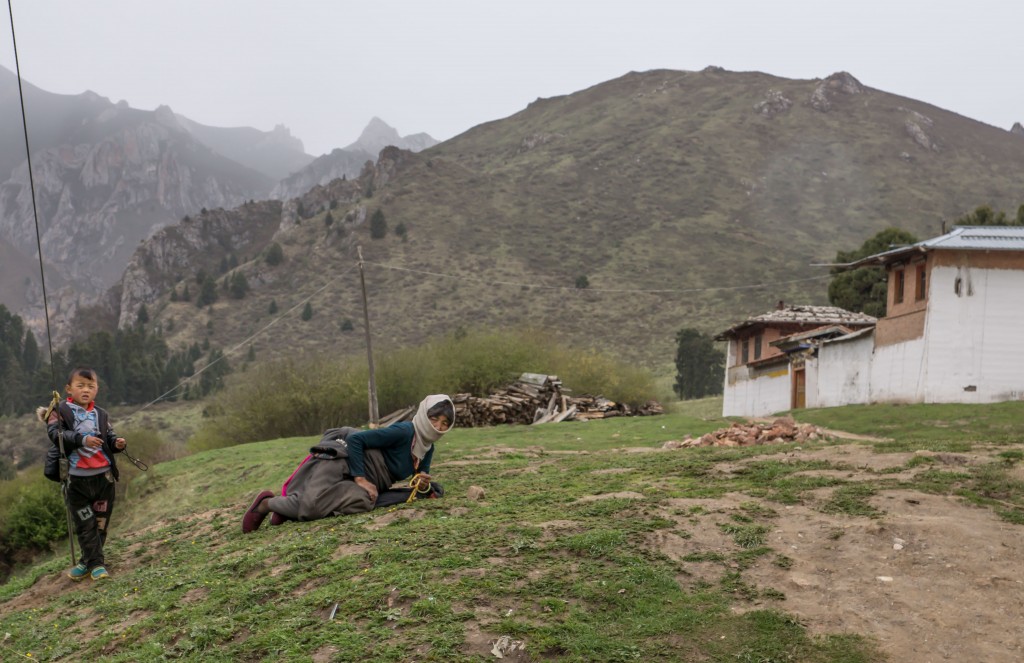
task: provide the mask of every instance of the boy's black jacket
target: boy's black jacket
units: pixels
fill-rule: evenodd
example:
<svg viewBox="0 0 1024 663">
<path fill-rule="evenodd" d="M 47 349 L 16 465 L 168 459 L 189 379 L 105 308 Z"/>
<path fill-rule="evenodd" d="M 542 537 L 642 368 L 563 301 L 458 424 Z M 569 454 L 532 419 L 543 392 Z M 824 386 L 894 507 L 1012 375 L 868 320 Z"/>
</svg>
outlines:
<svg viewBox="0 0 1024 663">
<path fill-rule="evenodd" d="M 48 425 L 47 431 L 52 444 L 48 451 L 44 466 L 44 476 L 54 481 L 60 481 L 58 461 L 60 454 L 59 440 L 63 438 L 63 445 L 65 456 L 70 456 L 73 451 L 84 446 L 84 436 L 74 430 L 74 415 L 67 402 L 62 402 L 58 407 L 59 421 Z M 117 436 L 109 423 L 109 417 L 106 411 L 99 407 L 94 405 L 97 415 L 99 432 L 95 435 L 103 440 L 103 450 L 111 462 L 111 473 L 116 481 L 119 477 L 119 471 L 116 464 L 115 454 L 120 453 L 115 444 Z"/>
</svg>

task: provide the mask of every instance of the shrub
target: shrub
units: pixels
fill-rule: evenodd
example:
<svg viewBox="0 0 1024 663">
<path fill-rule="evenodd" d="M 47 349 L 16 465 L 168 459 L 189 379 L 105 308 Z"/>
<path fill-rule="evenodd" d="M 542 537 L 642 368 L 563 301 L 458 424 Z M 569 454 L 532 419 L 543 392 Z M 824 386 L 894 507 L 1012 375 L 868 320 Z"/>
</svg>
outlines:
<svg viewBox="0 0 1024 663">
<path fill-rule="evenodd" d="M 574 394 L 602 395 L 614 401 L 638 405 L 657 396 L 653 377 L 649 372 L 593 351 L 575 351 L 552 344 L 537 343 L 548 335 L 528 330 L 519 332 L 475 332 L 454 334 L 417 347 L 398 350 L 378 356 L 375 362 L 379 412 L 380 416 L 417 403 L 428 393 L 471 393 L 482 396 L 528 372 L 556 374 Z M 191 450 L 202 450 L 261 440 L 318 434 L 330 426 L 359 425 L 368 420 L 368 371 L 364 355 L 357 355 L 332 364 L 317 358 L 277 361 L 252 369 L 240 380 L 216 396 L 207 410 L 209 415 L 189 444 Z"/>
<path fill-rule="evenodd" d="M 246 373 L 243 381 L 237 381 L 215 396 L 206 410 L 208 417 L 188 443 L 189 450 L 194 451 L 224 447 L 252 441 L 318 434 L 325 429 L 367 421 L 367 370 L 364 362 L 357 368 L 326 362 L 317 358 L 300 360 L 290 359 L 271 362 L 255 367 Z"/>
<path fill-rule="evenodd" d="M 8 550 L 47 549 L 51 542 L 68 535 L 66 513 L 59 485 L 44 478 L 40 467 L 30 467 L 26 472 L 12 481 L 0 482 L 0 539 Z"/>
</svg>

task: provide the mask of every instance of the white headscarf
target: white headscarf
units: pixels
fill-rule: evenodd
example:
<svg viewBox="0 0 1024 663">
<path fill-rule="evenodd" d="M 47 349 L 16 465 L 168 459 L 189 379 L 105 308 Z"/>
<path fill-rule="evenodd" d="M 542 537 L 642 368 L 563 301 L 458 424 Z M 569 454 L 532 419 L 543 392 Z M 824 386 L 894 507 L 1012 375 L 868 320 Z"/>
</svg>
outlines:
<svg viewBox="0 0 1024 663">
<path fill-rule="evenodd" d="M 427 414 L 430 409 L 439 403 L 447 401 L 452 407 L 453 414 L 455 409 L 449 397 L 442 394 L 428 396 L 421 401 L 413 418 L 413 423 L 415 434 L 412 452 L 417 459 L 422 460 L 433 445 L 446 431 L 439 431 L 432 425 Z M 452 420 L 449 428 L 455 424 Z"/>
</svg>

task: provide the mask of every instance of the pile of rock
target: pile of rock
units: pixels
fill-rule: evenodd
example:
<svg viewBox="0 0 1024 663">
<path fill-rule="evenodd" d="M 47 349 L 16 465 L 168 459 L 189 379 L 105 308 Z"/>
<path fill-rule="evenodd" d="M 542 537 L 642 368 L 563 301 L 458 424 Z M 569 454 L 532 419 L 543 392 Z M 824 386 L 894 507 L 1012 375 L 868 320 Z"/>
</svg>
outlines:
<svg viewBox="0 0 1024 663">
<path fill-rule="evenodd" d="M 662 448 L 670 449 L 709 446 L 724 446 L 728 447 L 810 442 L 829 438 L 825 430 L 812 424 L 798 424 L 789 416 L 769 422 L 735 423 L 728 427 L 708 433 L 698 438 L 692 438 L 688 435 L 682 440 L 671 440 L 663 444 Z"/>
</svg>

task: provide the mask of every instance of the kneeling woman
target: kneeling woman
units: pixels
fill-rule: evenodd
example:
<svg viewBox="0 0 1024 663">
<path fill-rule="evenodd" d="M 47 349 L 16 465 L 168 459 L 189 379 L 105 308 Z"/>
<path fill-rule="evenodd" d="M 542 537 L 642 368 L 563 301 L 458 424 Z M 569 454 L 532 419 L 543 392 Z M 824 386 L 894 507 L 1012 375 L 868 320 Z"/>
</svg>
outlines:
<svg viewBox="0 0 1024 663">
<path fill-rule="evenodd" d="M 330 429 L 324 433 L 319 443 L 286 481 L 279 496 L 268 490 L 259 492 L 243 518 L 242 530 L 247 533 L 256 530 L 268 514 L 272 513 L 271 524 L 277 525 L 287 520 L 307 521 L 337 515 L 367 512 L 386 502 L 381 494 L 388 492 L 394 483 L 414 476 L 416 486 L 431 486 L 431 494 L 439 492 L 429 473 L 435 442 L 454 425 L 454 406 L 447 395 L 431 395 L 422 400 L 411 422 L 398 422 L 382 429 L 360 430 L 352 428 Z"/>
</svg>

